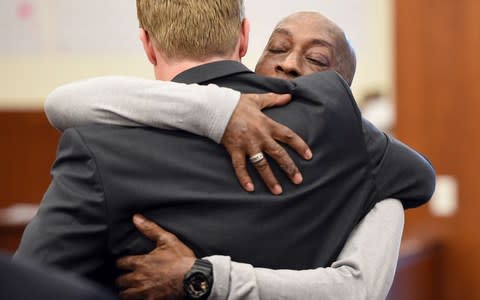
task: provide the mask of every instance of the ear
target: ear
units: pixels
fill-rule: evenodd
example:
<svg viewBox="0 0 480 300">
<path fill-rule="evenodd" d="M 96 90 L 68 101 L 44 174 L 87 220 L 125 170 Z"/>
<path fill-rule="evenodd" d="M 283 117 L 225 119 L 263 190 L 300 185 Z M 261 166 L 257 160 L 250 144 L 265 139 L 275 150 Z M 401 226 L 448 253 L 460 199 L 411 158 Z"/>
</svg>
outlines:
<svg viewBox="0 0 480 300">
<path fill-rule="evenodd" d="M 157 59 L 153 44 L 149 36 L 148 32 L 141 28 L 140 29 L 139 37 L 143 45 L 144 49 L 144 50 L 150 62 L 155 66 L 157 65 Z"/>
<path fill-rule="evenodd" d="M 242 22 L 241 28 L 240 41 L 239 53 L 240 57 L 241 58 L 245 56 L 247 52 L 249 44 L 249 43 L 250 23 L 248 19 L 244 18 Z"/>
</svg>

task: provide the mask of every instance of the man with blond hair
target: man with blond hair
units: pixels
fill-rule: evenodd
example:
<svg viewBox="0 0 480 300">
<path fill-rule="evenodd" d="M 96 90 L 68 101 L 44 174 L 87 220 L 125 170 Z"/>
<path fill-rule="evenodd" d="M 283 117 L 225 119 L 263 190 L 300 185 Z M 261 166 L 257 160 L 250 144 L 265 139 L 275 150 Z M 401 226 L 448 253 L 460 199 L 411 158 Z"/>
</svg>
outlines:
<svg viewBox="0 0 480 300">
<path fill-rule="evenodd" d="M 248 44 L 248 21 L 242 18 L 240 1 L 137 1 L 142 28 L 141 38 L 157 79 L 204 84 L 213 83 L 246 92 L 264 92 L 291 93 L 295 100 L 286 107 L 270 110 L 268 114 L 296 131 L 308 141 L 315 155 L 311 162 L 298 162 L 305 174 L 304 183 L 294 190 L 284 178 L 279 178 L 283 185 L 291 187 L 276 198 L 260 187 L 255 194 L 242 193 L 235 183 L 235 178 L 227 173 L 229 159 L 220 147 L 202 138 L 183 132 L 168 132 L 150 129 L 95 126 L 66 130 L 62 138 L 57 161 L 53 170 L 54 177 L 39 214 L 27 230 L 20 249 L 20 255 L 41 256 L 43 260 L 97 279 L 112 279 L 116 273 L 112 261 L 124 255 L 145 253 L 154 248 L 154 244 L 141 237 L 127 221 L 134 212 L 141 212 L 174 233 L 193 249 L 197 256 L 220 254 L 261 267 L 301 269 L 327 266 L 335 260 L 352 229 L 378 201 L 392 196 L 401 199 L 406 207 L 417 206 L 430 198 L 433 186 L 433 170 L 422 157 L 398 142 L 387 137 L 362 120 L 346 84 L 336 73 L 326 72 L 298 78 L 291 82 L 256 75 L 237 62 L 245 54 Z M 205 299 L 212 290 L 212 273 L 214 282 L 226 279 L 215 276 L 217 270 L 205 260 L 190 257 L 172 268 L 184 281 L 187 298 Z M 235 43 L 221 37 L 231 27 L 236 34 Z M 173 282 L 174 298 L 182 298 L 181 283 Z M 183 27 L 184 37 L 177 42 L 175 28 Z M 196 45 L 185 52 L 180 47 L 186 42 Z M 195 49 L 212 45 L 209 55 Z M 251 296 L 252 287 L 245 287 L 243 295 Z"/>
</svg>

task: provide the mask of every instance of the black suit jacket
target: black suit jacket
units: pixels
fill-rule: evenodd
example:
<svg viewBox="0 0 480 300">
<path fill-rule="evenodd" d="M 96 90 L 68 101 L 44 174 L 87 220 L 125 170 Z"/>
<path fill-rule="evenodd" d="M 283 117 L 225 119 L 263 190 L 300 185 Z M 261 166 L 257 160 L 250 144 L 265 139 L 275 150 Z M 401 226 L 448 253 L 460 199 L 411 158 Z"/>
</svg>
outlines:
<svg viewBox="0 0 480 300">
<path fill-rule="evenodd" d="M 50 268 L 40 266 L 35 263 L 27 261 L 20 261 L 12 262 L 8 255 L 0 254 L 0 299 L 11 300 L 40 300 L 44 299 L 75 300 L 112 300 L 117 298 L 98 286 L 70 274 Z"/>
<path fill-rule="evenodd" d="M 57 158 L 52 170 L 53 180 L 43 200 L 38 214 L 25 231 L 17 256 L 26 256 L 80 273 L 94 280 L 110 284 L 116 275 L 114 260 L 125 255 L 144 253 L 152 249 L 154 244 L 138 233 L 132 225 L 131 216 L 139 211 L 174 233 L 200 256 L 219 254 L 231 256 L 236 261 L 247 262 L 259 267 L 300 269 L 327 266 L 337 257 L 351 231 L 378 200 L 391 197 L 401 199 L 405 207 L 414 207 L 427 201 L 433 192 L 434 173 L 429 163 L 419 154 L 377 130 L 362 118 L 347 85 L 335 72 L 325 72 L 299 78 L 291 82 L 256 75 L 240 64 L 232 61 L 223 61 L 197 67 L 180 74 L 175 80 L 181 82 L 207 84 L 212 83 L 246 92 L 265 92 L 292 93 L 294 100 L 285 107 L 269 109 L 267 114 L 300 134 L 312 148 L 315 157 L 310 161 L 296 160 L 304 176 L 304 184 L 294 187 L 277 167 L 272 167 L 285 189 L 282 196 L 272 196 L 265 187 L 259 184 L 255 193 L 249 194 L 242 190 L 233 173 L 229 156 L 222 146 L 204 138 L 180 131 L 165 131 L 149 128 L 130 128 L 110 126 L 93 126 L 66 130 L 61 138 Z M 261 182 L 255 172 L 251 170 L 255 182 Z"/>
</svg>

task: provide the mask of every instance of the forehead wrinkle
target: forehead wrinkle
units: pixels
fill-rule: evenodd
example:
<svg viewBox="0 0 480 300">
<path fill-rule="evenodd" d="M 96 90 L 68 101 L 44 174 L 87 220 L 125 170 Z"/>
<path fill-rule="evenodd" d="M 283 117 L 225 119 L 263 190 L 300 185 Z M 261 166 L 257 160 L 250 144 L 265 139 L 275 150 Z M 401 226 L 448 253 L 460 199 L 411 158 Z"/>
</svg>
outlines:
<svg viewBox="0 0 480 300">
<path fill-rule="evenodd" d="M 316 46 L 320 46 L 332 49 L 334 49 L 334 46 L 328 41 L 324 39 L 318 38 L 312 38 L 307 41 L 306 45 L 309 47 Z M 276 33 L 277 34 L 285 35 L 289 37 L 294 37 L 294 34 L 289 30 L 285 28 L 277 27 L 274 31 L 272 35 L 273 37 Z"/>
<path fill-rule="evenodd" d="M 276 29 L 274 30 L 272 35 L 275 34 L 281 34 L 286 35 L 291 37 L 292 36 L 294 35 L 287 29 L 279 27 L 276 27 L 278 28 L 274 28 Z"/>
<path fill-rule="evenodd" d="M 330 49 L 334 49 L 334 47 L 331 43 L 326 40 L 322 39 L 312 39 L 308 42 L 308 46 L 320 46 L 325 47 Z"/>
</svg>

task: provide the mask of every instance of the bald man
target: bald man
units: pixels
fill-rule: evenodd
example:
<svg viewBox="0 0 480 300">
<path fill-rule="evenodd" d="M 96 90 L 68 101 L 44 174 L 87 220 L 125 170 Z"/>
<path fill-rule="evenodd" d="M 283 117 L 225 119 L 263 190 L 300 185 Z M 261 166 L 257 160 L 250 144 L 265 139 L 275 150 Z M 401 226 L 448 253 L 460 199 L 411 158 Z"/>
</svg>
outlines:
<svg viewBox="0 0 480 300">
<path fill-rule="evenodd" d="M 336 262 L 327 268 L 299 271 L 279 271 L 256 268 L 250 265 L 230 261 L 228 257 L 217 256 L 209 258 L 214 263 L 215 277 L 212 299 L 248 299 L 381 299 L 385 298 L 393 278 L 403 224 L 403 213 L 400 203 L 395 200 L 387 200 L 377 204 L 351 234 Z M 238 95 L 216 87 L 184 86 L 173 83 L 121 77 L 106 77 L 76 83 L 59 88 L 50 95 L 46 103 L 46 112 L 53 125 L 60 129 L 92 123 L 106 123 L 133 126 L 150 126 L 162 128 L 179 128 L 204 135 L 218 142 L 227 140 L 224 135 L 227 122 L 213 121 L 237 114 L 230 106 L 218 105 L 226 101 L 237 103 Z M 325 16 L 312 12 L 301 12 L 283 19 L 274 30 L 256 68 L 259 74 L 287 79 L 327 70 L 335 70 L 351 85 L 355 70 L 355 55 L 342 30 Z M 199 105 L 192 106 L 192 101 Z"/>
<path fill-rule="evenodd" d="M 339 73 L 348 84 L 352 85 L 356 67 L 356 59 L 354 51 L 347 39 L 345 34 L 340 27 L 328 18 L 317 12 L 299 12 L 288 16 L 279 22 L 273 31 L 257 65 L 255 71 L 262 75 L 286 79 L 293 79 L 300 76 L 328 70 L 334 70 Z"/>
</svg>

